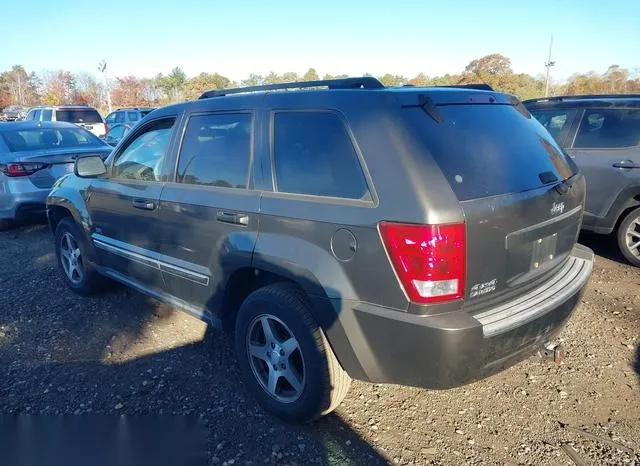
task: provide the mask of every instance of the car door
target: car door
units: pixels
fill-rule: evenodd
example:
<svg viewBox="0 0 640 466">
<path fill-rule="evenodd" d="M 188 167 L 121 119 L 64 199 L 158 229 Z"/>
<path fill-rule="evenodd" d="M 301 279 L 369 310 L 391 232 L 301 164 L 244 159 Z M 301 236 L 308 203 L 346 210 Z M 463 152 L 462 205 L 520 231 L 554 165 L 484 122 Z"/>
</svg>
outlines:
<svg viewBox="0 0 640 466">
<path fill-rule="evenodd" d="M 139 285 L 154 289 L 162 288 L 162 277 L 158 263 L 158 256 L 160 248 L 157 224 L 159 200 L 166 176 L 166 160 L 172 149 L 179 120 L 178 114 L 152 120 L 132 133 L 110 158 L 108 177 L 92 180 L 87 204 L 92 224 L 92 237 L 101 265 L 118 278 L 133 281 Z"/>
<path fill-rule="evenodd" d="M 640 184 L 640 108 L 588 108 L 584 111 L 574 138 L 567 151 L 584 174 L 587 182 L 587 189 L 585 215 L 600 218 L 605 217 L 623 189 L 632 184 Z"/>
<path fill-rule="evenodd" d="M 191 113 L 186 120 L 184 133 L 177 157 L 175 178 L 165 185 L 161 195 L 159 217 L 162 239 L 163 262 L 161 266 L 165 282 L 170 293 L 194 307 L 194 311 L 200 315 L 211 312 L 215 317 L 219 317 L 223 289 L 229 276 L 237 269 L 250 266 L 258 231 L 260 192 L 253 188 L 252 163 L 254 153 L 261 149 L 255 144 L 259 118 L 254 110 L 232 109 L 227 111 Z"/>
</svg>

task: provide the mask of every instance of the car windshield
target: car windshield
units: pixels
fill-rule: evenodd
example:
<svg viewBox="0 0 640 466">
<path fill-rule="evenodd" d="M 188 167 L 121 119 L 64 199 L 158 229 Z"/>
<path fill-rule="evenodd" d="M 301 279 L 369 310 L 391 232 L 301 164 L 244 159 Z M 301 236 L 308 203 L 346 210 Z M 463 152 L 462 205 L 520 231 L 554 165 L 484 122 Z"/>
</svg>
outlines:
<svg viewBox="0 0 640 466">
<path fill-rule="evenodd" d="M 97 124 L 103 122 L 99 113 L 93 109 L 58 109 L 56 112 L 56 120 L 78 124 L 78 123 L 91 124 Z"/>
<path fill-rule="evenodd" d="M 64 149 L 79 148 L 104 147 L 105 143 L 91 133 L 81 128 L 72 128 L 37 128 L 0 132 L 0 136 L 3 140 L 11 152 Z"/>
</svg>

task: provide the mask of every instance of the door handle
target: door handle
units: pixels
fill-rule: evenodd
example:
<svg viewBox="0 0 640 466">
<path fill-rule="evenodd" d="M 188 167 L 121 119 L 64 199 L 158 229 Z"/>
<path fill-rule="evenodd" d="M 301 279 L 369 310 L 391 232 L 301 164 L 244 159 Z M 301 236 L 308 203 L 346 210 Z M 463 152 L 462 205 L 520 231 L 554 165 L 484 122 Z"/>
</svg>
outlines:
<svg viewBox="0 0 640 466">
<path fill-rule="evenodd" d="M 227 212 L 223 211 L 218 211 L 216 217 L 218 222 L 226 223 L 242 225 L 246 226 L 249 222 L 249 218 L 248 214 L 244 213 Z"/>
<path fill-rule="evenodd" d="M 617 168 L 632 169 L 636 168 L 640 168 L 640 164 L 629 161 L 620 161 L 622 162 L 617 162 L 613 164 L 613 167 Z"/>
<path fill-rule="evenodd" d="M 153 201 L 145 199 L 134 199 L 133 202 L 133 207 L 136 208 L 146 210 L 153 210 L 156 208 L 156 204 Z"/>
</svg>

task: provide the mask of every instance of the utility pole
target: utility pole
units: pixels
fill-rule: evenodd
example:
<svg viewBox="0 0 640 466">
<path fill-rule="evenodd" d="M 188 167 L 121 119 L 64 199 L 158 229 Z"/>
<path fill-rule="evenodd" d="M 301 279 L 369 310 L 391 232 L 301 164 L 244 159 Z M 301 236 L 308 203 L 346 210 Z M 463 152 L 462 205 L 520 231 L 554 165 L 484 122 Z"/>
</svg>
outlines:
<svg viewBox="0 0 640 466">
<path fill-rule="evenodd" d="M 549 96 L 550 78 L 550 69 L 555 65 L 555 61 L 552 61 L 551 57 L 552 55 L 553 35 L 552 33 L 549 48 L 549 52 L 548 59 L 545 63 L 546 71 L 546 73 L 545 97 Z"/>
<path fill-rule="evenodd" d="M 108 77 L 106 69 L 107 69 L 107 63 L 104 59 L 98 63 L 98 70 L 102 73 L 104 81 L 108 111 L 110 114 L 112 111 L 112 107 L 110 89 Z"/>
</svg>

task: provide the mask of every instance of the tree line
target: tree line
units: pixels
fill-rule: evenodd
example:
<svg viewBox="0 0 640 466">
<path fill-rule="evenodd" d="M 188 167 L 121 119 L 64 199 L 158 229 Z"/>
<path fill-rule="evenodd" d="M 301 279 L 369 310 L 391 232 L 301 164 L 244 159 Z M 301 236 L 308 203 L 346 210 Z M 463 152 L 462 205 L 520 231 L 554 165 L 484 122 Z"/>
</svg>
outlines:
<svg viewBox="0 0 640 466">
<path fill-rule="evenodd" d="M 175 67 L 167 74 L 161 73 L 151 78 L 141 78 L 133 76 L 123 76 L 104 81 L 87 72 L 73 73 L 63 70 L 50 70 L 39 73 L 27 72 L 22 65 L 14 65 L 10 70 L 0 73 L 0 109 L 13 104 L 28 106 L 38 105 L 83 104 L 94 106 L 106 113 L 107 91 L 110 95 L 113 107 L 144 106 L 158 106 L 180 101 L 196 99 L 206 90 L 244 86 L 347 77 L 347 75 L 320 75 L 313 67 L 301 75 L 295 72 L 276 73 L 272 72 L 266 75 L 251 74 L 238 83 L 221 74 L 204 72 L 189 78 L 180 67 Z M 491 54 L 471 61 L 461 73 L 438 76 L 429 76 L 423 73 L 411 78 L 400 75 L 388 73 L 378 77 L 385 86 L 400 86 L 404 85 L 427 86 L 487 83 L 497 90 L 514 94 L 522 100 L 544 96 L 546 81 L 543 75 L 534 76 L 524 73 L 514 73 L 510 59 L 500 54 Z M 630 70 L 612 64 L 603 74 L 594 72 L 573 74 L 565 83 L 551 83 L 549 95 L 603 94 L 608 93 L 640 93 L 640 69 Z"/>
</svg>

